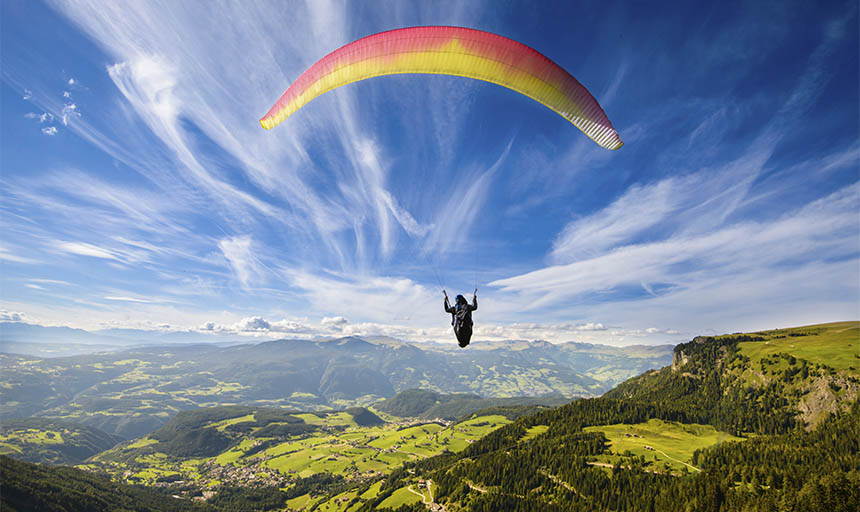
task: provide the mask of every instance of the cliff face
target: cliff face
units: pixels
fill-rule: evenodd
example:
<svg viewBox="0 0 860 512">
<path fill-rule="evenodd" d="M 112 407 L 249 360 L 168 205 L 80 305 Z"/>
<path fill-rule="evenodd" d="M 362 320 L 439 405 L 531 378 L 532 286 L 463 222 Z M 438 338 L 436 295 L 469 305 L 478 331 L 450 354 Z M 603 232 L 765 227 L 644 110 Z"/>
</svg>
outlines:
<svg viewBox="0 0 860 512">
<path fill-rule="evenodd" d="M 690 350 L 686 348 L 690 345 L 700 345 L 714 340 L 712 337 L 704 336 L 697 336 L 687 344 L 683 344 L 676 346 L 673 352 L 672 370 L 677 371 L 680 367 L 685 365 L 690 362 Z"/>
<path fill-rule="evenodd" d="M 738 406 L 746 407 L 752 396 L 774 410 L 780 410 L 789 414 L 808 429 L 814 428 L 829 416 L 844 410 L 860 396 L 860 376 L 853 366 L 841 369 L 834 368 L 820 358 L 816 360 L 817 350 L 825 351 L 841 350 L 826 339 L 816 338 L 817 330 L 799 328 L 791 331 L 767 333 L 739 334 L 715 337 L 699 336 L 675 347 L 669 374 L 676 379 L 686 378 L 704 383 L 710 382 L 721 397 L 744 395 Z M 634 398 L 648 380 L 644 379 L 635 385 L 626 386 L 626 397 Z M 740 342 L 761 342 L 766 349 L 749 344 L 743 350 Z M 786 344 L 780 340 L 798 340 Z M 648 388 L 657 387 L 655 383 L 649 383 Z M 845 348 L 851 344 L 846 340 Z"/>
</svg>

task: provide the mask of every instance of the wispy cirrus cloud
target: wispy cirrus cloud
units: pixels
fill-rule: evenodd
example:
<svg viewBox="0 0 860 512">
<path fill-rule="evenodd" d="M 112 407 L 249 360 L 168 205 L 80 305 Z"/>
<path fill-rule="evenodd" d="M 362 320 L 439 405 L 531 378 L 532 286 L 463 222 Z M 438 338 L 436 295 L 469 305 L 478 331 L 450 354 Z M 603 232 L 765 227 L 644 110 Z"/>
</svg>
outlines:
<svg viewBox="0 0 860 512">
<path fill-rule="evenodd" d="M 218 246 L 224 256 L 232 269 L 236 277 L 243 287 L 248 288 L 252 280 L 260 274 L 261 268 L 259 261 L 254 254 L 253 239 L 249 236 L 238 236 L 220 240 Z"/>
<path fill-rule="evenodd" d="M 115 253 L 110 250 L 92 244 L 81 242 L 76 242 L 58 241 L 55 245 L 56 248 L 63 252 L 72 254 L 119 261 L 119 259 Z"/>
<path fill-rule="evenodd" d="M 857 233 L 860 226 L 856 213 L 860 207 L 860 188 L 854 184 L 810 204 L 800 210 L 772 222 L 743 222 L 695 235 L 680 235 L 659 241 L 621 246 L 594 257 L 545 268 L 519 276 L 495 281 L 491 285 L 500 287 L 504 291 L 517 291 L 535 299 L 528 302 L 533 308 L 564 301 L 564 299 L 595 292 L 607 293 L 624 286 L 637 286 L 641 283 L 658 283 L 670 289 L 676 287 L 685 288 L 721 276 L 726 279 L 741 279 L 743 275 L 773 273 L 781 265 L 807 261 L 838 261 L 857 256 Z"/>
<path fill-rule="evenodd" d="M 390 164 L 384 160 L 373 132 L 367 129 L 350 87 L 333 91 L 271 133 L 262 132 L 254 119 L 265 111 L 290 82 L 318 58 L 355 38 L 355 21 L 340 3 L 315 1 L 291 5 L 293 16 L 307 21 L 289 31 L 279 30 L 267 4 L 206 6 L 190 3 L 165 6 L 138 4 L 121 8 L 85 1 L 56 3 L 57 7 L 94 37 L 118 62 L 107 69 L 123 98 L 187 173 L 191 183 L 202 187 L 234 216 L 228 223 L 254 224 L 259 221 L 285 225 L 293 238 L 325 245 L 329 263 L 352 269 L 390 258 L 398 241 L 398 231 L 417 238 L 429 230 L 397 195 L 389 183 Z M 333 176 L 320 183 L 307 147 L 310 140 L 337 154 L 331 158 Z M 187 30 L 203 14 L 215 26 L 243 25 L 243 30 L 223 32 L 215 45 L 207 33 Z M 234 164 L 229 169 L 200 158 L 200 145 L 203 139 Z M 444 11 L 444 21 L 453 23 L 465 16 L 478 16 L 479 8 L 454 8 L 440 12 L 432 8 L 434 18 Z M 399 16 L 416 20 L 422 16 L 421 9 L 398 7 Z M 90 134 L 104 149 L 112 149 L 101 134 Z M 462 110 L 462 104 L 449 98 L 444 102 Z M 251 188 L 235 186 L 237 180 L 252 184 Z M 232 91 L 244 91 L 240 102 Z M 456 132 L 448 122 L 448 132 Z M 447 153 L 447 145 L 438 152 Z"/>
</svg>

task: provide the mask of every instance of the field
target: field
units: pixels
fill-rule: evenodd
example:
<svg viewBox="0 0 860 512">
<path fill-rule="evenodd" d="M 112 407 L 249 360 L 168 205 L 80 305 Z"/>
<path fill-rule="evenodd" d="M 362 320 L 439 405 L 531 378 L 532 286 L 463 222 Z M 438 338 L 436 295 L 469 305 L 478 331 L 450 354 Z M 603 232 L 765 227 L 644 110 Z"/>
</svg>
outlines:
<svg viewBox="0 0 860 512">
<path fill-rule="evenodd" d="M 717 430 L 707 425 L 683 424 L 652 419 L 647 422 L 632 425 L 622 424 L 588 427 L 583 431 L 592 432 L 603 432 L 610 443 L 610 453 L 599 456 L 595 462 L 599 465 L 619 465 L 626 466 L 631 463 L 631 457 L 644 458 L 648 465 L 646 469 L 658 472 L 665 472 L 675 474 L 700 470 L 693 465 L 693 452 L 725 441 L 741 441 L 742 439 Z"/>
<path fill-rule="evenodd" d="M 758 363 L 761 359 L 781 353 L 787 353 L 797 358 L 804 359 L 812 363 L 824 365 L 840 370 L 855 371 L 860 368 L 860 322 L 840 322 L 795 328 L 759 332 L 752 334 L 766 338 L 764 342 L 758 341 L 738 343 L 742 354 L 750 358 L 751 362 Z"/>
</svg>

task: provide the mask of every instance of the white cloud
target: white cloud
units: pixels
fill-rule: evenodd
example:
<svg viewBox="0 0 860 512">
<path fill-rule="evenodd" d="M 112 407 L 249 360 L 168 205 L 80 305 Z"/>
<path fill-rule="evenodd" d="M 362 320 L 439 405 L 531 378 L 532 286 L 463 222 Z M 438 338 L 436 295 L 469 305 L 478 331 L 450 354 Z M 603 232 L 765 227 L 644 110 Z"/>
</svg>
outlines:
<svg viewBox="0 0 860 512">
<path fill-rule="evenodd" d="M 588 323 L 575 326 L 575 329 L 579 331 L 602 331 L 608 329 L 601 323 L 590 322 Z"/>
<path fill-rule="evenodd" d="M 114 301 L 126 302 L 139 303 L 151 303 L 155 301 L 149 299 L 136 297 L 126 296 L 105 296 L 104 299 Z"/>
<path fill-rule="evenodd" d="M 48 122 L 53 122 L 54 118 L 53 114 L 46 112 L 40 113 L 42 114 L 37 114 L 33 112 L 29 112 L 24 115 L 26 119 L 38 120 L 40 124 Z"/>
<path fill-rule="evenodd" d="M 66 242 L 60 241 L 55 243 L 55 246 L 59 249 L 64 252 L 80 255 L 88 256 L 105 259 L 118 260 L 117 256 L 111 251 L 92 244 L 80 242 Z"/>
<path fill-rule="evenodd" d="M 441 208 L 425 241 L 423 248 L 424 253 L 445 253 L 449 251 L 456 245 L 462 246 L 469 240 L 470 234 L 474 221 L 484 205 L 493 177 L 504 164 L 510 153 L 513 143 L 513 138 L 492 165 L 487 169 L 474 176 L 470 176 L 466 172 L 451 184 L 449 199 Z"/>
<path fill-rule="evenodd" d="M 71 119 L 80 117 L 81 115 L 80 111 L 75 103 L 65 103 L 61 111 L 61 122 L 66 126 L 68 125 Z"/>
<path fill-rule="evenodd" d="M 22 322 L 26 320 L 25 315 L 22 313 L 13 311 L 9 311 L 4 309 L 0 309 L 0 321 L 15 322 Z"/>
<path fill-rule="evenodd" d="M 57 134 L 58 133 L 58 129 L 54 126 L 49 126 L 51 127 L 46 127 L 41 129 L 41 132 L 46 135 L 52 136 Z"/>
<path fill-rule="evenodd" d="M 108 67 L 108 72 L 117 87 L 152 131 L 173 152 L 175 156 L 191 174 L 191 180 L 204 188 L 221 202 L 222 206 L 233 212 L 241 212 L 239 205 L 244 205 L 268 216 L 275 217 L 284 214 L 280 210 L 246 192 L 240 190 L 221 179 L 200 162 L 189 140 L 190 136 L 182 129 L 179 116 L 189 113 L 178 93 L 178 68 L 160 55 L 135 52 L 128 62 L 122 62 Z"/>
<path fill-rule="evenodd" d="M 71 283 L 67 281 L 52 279 L 34 278 L 29 279 L 34 282 L 45 284 L 71 285 Z"/>
<path fill-rule="evenodd" d="M 590 255 L 598 254 L 622 243 L 628 243 L 632 238 L 664 221 L 668 215 L 684 206 L 691 207 L 692 195 L 697 191 L 692 179 L 670 178 L 648 186 L 634 186 L 612 204 L 596 213 L 569 223 L 556 238 L 551 255 L 552 260 L 559 263 L 574 261 Z"/>
<path fill-rule="evenodd" d="M 258 260 L 253 253 L 253 242 L 251 236 L 246 235 L 222 239 L 218 242 L 218 246 L 231 267 L 242 286 L 246 288 L 249 286 L 251 280 L 260 274 L 260 265 Z"/>
<path fill-rule="evenodd" d="M 238 330 L 245 331 L 266 331 L 270 330 L 271 326 L 268 322 L 261 317 L 257 316 L 258 317 L 253 317 L 244 319 L 238 326 Z"/>
<path fill-rule="evenodd" d="M 408 319 L 410 324 L 423 327 L 437 322 L 441 308 L 441 297 L 436 293 L 409 279 L 375 276 L 319 275 L 297 270 L 285 270 L 285 275 L 293 287 L 303 292 L 310 302 L 313 311 L 328 317 L 343 317 L 355 319 L 359 322 L 375 322 L 388 324 L 402 322 Z"/>
<path fill-rule="evenodd" d="M 287 334 L 310 334 L 316 331 L 304 322 L 293 320 L 283 319 L 278 321 L 270 322 L 263 317 L 259 316 L 246 317 L 234 323 L 225 325 L 210 321 L 205 323 L 195 330 L 206 332 L 215 332 L 223 334 L 248 334 L 256 336 L 263 335 L 270 337 L 277 337 Z"/>
<path fill-rule="evenodd" d="M 292 333 L 296 334 L 303 333 L 307 333 L 311 332 L 311 328 L 306 323 L 284 319 L 279 321 L 273 322 L 269 325 L 272 332 L 283 333 Z"/>
<path fill-rule="evenodd" d="M 70 99 L 71 97 L 71 92 L 69 91 L 64 91 L 63 93 L 63 97 L 67 99 Z"/>
<path fill-rule="evenodd" d="M 341 316 L 334 317 L 323 317 L 320 323 L 325 326 L 341 327 L 349 323 L 347 319 Z"/>
<path fill-rule="evenodd" d="M 40 261 L 32 258 L 20 256 L 16 254 L 11 253 L 5 246 L 0 245 L 0 261 L 5 261 L 18 263 L 33 264 L 40 263 Z"/>
</svg>

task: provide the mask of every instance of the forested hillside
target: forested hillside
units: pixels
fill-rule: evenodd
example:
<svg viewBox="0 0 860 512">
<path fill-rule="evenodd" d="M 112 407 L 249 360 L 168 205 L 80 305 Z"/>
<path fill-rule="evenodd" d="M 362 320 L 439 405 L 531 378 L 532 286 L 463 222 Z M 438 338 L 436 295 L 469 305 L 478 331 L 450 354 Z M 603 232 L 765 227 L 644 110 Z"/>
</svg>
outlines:
<svg viewBox="0 0 860 512">
<path fill-rule="evenodd" d="M 106 477 L 69 467 L 43 466 L 19 461 L 0 455 L 0 480 L 2 484 L 0 495 L 0 508 L 5 512 L 21 512 L 37 510 L 53 511 L 100 512 L 111 510 L 125 510 L 143 512 L 202 512 L 218 510 L 214 507 L 203 503 L 176 499 L 147 489 L 119 484 Z"/>
<path fill-rule="evenodd" d="M 374 404 L 374 408 L 382 412 L 401 417 L 419 417 L 427 419 L 439 418 L 451 420 L 459 419 L 476 412 L 492 409 L 499 411 L 509 408 L 516 411 L 519 416 L 524 409 L 516 406 L 528 406 L 543 407 L 556 407 L 567 403 L 571 400 L 560 395 L 549 395 L 537 397 L 485 398 L 472 394 L 444 394 L 422 389 L 413 389 L 401 392 L 393 397 Z"/>
</svg>

